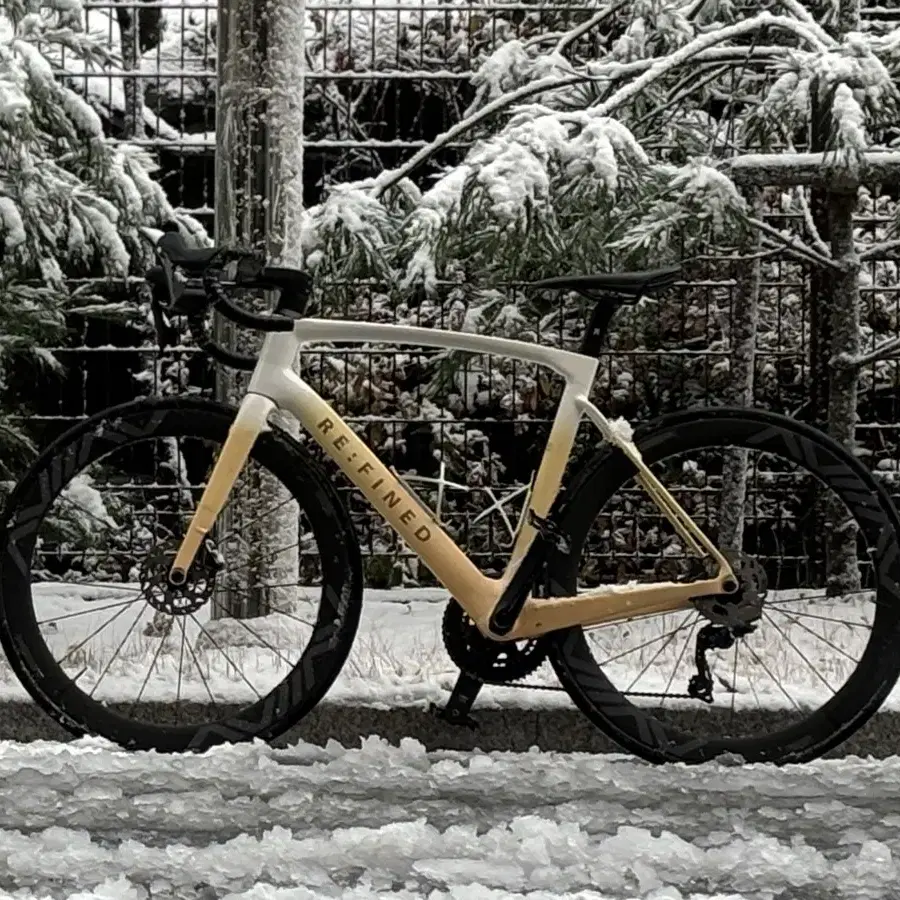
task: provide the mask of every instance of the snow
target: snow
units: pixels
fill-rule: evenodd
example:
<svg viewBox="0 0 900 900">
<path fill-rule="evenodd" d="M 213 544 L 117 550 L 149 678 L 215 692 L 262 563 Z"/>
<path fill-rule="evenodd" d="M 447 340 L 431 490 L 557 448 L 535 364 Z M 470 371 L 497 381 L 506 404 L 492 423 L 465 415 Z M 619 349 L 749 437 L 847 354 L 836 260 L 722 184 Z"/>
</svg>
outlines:
<svg viewBox="0 0 900 900">
<path fill-rule="evenodd" d="M 45 582 L 34 585 L 36 615 L 56 659 L 69 655 L 64 667 L 82 688 L 105 700 L 194 701 L 248 702 L 270 691 L 298 660 L 316 614 L 318 592 L 310 588 L 279 612 L 253 620 L 208 619 L 208 607 L 185 625 L 186 646 L 193 648 L 182 654 L 180 625 L 163 642 L 144 633 L 153 613 L 142 601 L 138 615 L 126 602 L 138 597 L 138 585 L 110 584 L 75 585 Z M 870 602 L 840 603 L 804 599 L 796 592 L 770 592 L 767 622 L 745 642 L 736 678 L 732 675 L 733 652 L 710 655 L 714 679 L 718 665 L 735 692 L 716 686 L 715 701 L 721 707 L 791 709 L 794 704 L 820 706 L 851 672 L 869 634 Z M 442 645 L 441 620 L 448 595 L 440 589 L 367 590 L 361 625 L 350 658 L 328 696 L 328 702 L 391 708 L 401 706 L 419 707 L 444 700 L 459 674 Z M 588 637 L 594 654 L 618 689 L 642 692 L 683 693 L 692 673 L 695 612 L 674 614 L 593 630 Z M 526 681 L 536 690 L 488 685 L 481 694 L 479 707 L 571 705 L 547 663 Z M 28 697 L 3 660 L 0 666 L 0 700 L 22 700 Z M 695 706 L 697 701 L 666 699 L 666 709 Z M 894 690 L 885 707 L 900 710 L 900 690 Z M 637 698 L 633 702 L 659 704 L 657 699 Z"/>
<path fill-rule="evenodd" d="M 16 84 L 9 80 L 3 78 L 0 82 L 0 122 L 4 125 L 17 124 L 27 116 L 31 108 L 31 103 Z"/>
<path fill-rule="evenodd" d="M 21 216 L 16 205 L 10 197 L 2 196 L 0 200 L 0 227 L 6 247 L 11 250 L 26 242 L 27 236 Z"/>
<path fill-rule="evenodd" d="M 634 430 L 631 424 L 624 417 L 618 417 L 613 419 L 608 420 L 608 424 L 611 430 L 624 442 L 633 442 Z"/>
<path fill-rule="evenodd" d="M 760 766 L 650 767 L 618 755 L 427 752 L 417 741 L 405 740 L 398 747 L 372 737 L 355 747 L 299 745 L 279 751 L 258 743 L 219 747 L 199 756 L 121 752 L 94 738 L 69 744 L 0 744 L 2 900 L 144 900 L 168 896 L 186 900 L 525 900 L 771 900 L 776 897 L 887 900 L 895 895 L 900 847 L 900 760 L 849 759 L 778 768 Z"/>
<path fill-rule="evenodd" d="M 865 129 L 866 116 L 862 108 L 854 96 L 854 92 L 847 84 L 841 83 L 835 89 L 832 107 L 832 115 L 835 125 L 837 142 L 843 149 L 854 153 L 858 153 L 868 148 L 868 142 Z"/>
</svg>

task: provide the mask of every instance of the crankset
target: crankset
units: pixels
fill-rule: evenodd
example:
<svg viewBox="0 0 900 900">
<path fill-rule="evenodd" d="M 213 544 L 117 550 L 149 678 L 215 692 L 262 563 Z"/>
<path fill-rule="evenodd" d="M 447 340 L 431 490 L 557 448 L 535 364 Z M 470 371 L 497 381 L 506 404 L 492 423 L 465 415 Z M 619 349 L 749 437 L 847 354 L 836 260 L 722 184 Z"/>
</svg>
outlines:
<svg viewBox="0 0 900 900">
<path fill-rule="evenodd" d="M 547 657 L 547 642 L 541 637 L 515 642 L 494 641 L 484 636 L 456 601 L 451 598 L 445 610 L 442 623 L 442 635 L 444 644 L 450 658 L 461 671 L 487 684 L 504 685 L 526 677 L 538 669 Z"/>
<path fill-rule="evenodd" d="M 484 684 L 509 685 L 528 676 L 539 668 L 546 658 L 548 647 L 547 639 L 543 636 L 516 642 L 498 642 L 485 637 L 465 612 L 459 603 L 451 598 L 445 610 L 442 623 L 442 635 L 445 647 L 451 659 L 460 670 L 460 675 L 445 707 L 432 704 L 429 710 L 438 717 L 454 725 L 465 725 L 471 728 L 478 726 L 469 713 Z"/>
</svg>

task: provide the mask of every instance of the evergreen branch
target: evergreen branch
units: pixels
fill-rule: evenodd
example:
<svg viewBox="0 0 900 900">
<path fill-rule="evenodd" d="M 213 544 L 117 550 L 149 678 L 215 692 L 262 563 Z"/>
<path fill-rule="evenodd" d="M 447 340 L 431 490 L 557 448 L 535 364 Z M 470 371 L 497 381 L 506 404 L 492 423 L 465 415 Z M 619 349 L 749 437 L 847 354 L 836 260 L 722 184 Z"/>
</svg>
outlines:
<svg viewBox="0 0 900 900">
<path fill-rule="evenodd" d="M 708 261 L 716 263 L 731 262 L 741 262 L 761 260 L 777 257 L 783 251 L 782 247 L 774 247 L 771 249 L 758 251 L 758 252 L 743 254 L 735 252 L 729 253 L 696 254 L 682 262 L 693 262 Z"/>
<path fill-rule="evenodd" d="M 587 21 L 565 33 L 558 41 L 553 52 L 561 54 L 576 40 L 595 28 L 607 19 L 616 13 L 626 5 L 627 0 L 621 0 L 603 10 L 596 13 Z"/>
<path fill-rule="evenodd" d="M 669 112 L 673 118 L 678 113 L 678 103 L 695 91 L 714 81 L 721 74 L 730 70 L 728 63 L 713 67 L 711 71 L 706 73 L 692 71 L 679 81 L 666 96 L 664 100 L 631 124 L 631 130 L 636 130 L 661 113 Z"/>
<path fill-rule="evenodd" d="M 525 49 L 556 41 L 557 43 L 552 52 L 561 54 L 572 43 L 613 15 L 625 6 L 629 0 L 619 0 L 621 1 L 598 12 L 587 21 L 568 30 L 542 33 L 534 36 L 523 43 Z"/>
<path fill-rule="evenodd" d="M 818 51 L 823 51 L 828 48 L 810 29 L 798 22 L 783 16 L 775 16 L 766 11 L 740 23 L 700 35 L 683 47 L 665 57 L 654 59 L 648 69 L 631 83 L 619 89 L 608 100 L 596 107 L 600 115 L 609 115 L 647 89 L 652 83 L 668 73 L 701 55 L 703 51 L 732 39 L 745 36 L 763 28 L 778 28 L 791 33 L 805 41 Z"/>
<path fill-rule="evenodd" d="M 682 12 L 687 20 L 692 20 L 697 16 L 707 0 L 695 0 Z"/>
<path fill-rule="evenodd" d="M 870 246 L 859 254 L 860 261 L 875 259 L 889 252 L 896 250 L 900 250 L 900 239 L 895 239 Z"/>
<path fill-rule="evenodd" d="M 896 337 L 888 340 L 872 350 L 860 355 L 847 358 L 845 362 L 847 366 L 858 369 L 870 363 L 885 359 L 896 358 L 897 351 L 900 351 L 900 337 Z"/>
<path fill-rule="evenodd" d="M 838 41 L 816 22 L 813 16 L 807 8 L 798 0 L 777 0 L 786 10 L 792 14 L 818 36 L 822 43 L 832 48 L 838 46 Z"/>
<path fill-rule="evenodd" d="M 543 92 L 590 80 L 592 76 L 582 73 L 562 77 L 550 76 L 520 87 L 495 99 L 444 132 L 416 153 L 404 165 L 392 170 L 386 170 L 373 180 L 373 198 L 378 199 L 387 191 L 409 175 L 424 162 L 442 148 L 497 112 L 519 101 Z"/>
<path fill-rule="evenodd" d="M 842 271 L 839 263 L 827 256 L 823 255 L 802 243 L 795 237 L 788 237 L 772 226 L 754 217 L 747 217 L 748 223 L 759 229 L 764 234 L 778 241 L 792 251 L 806 257 L 810 261 L 814 262 L 819 265 L 837 271 Z"/>
<path fill-rule="evenodd" d="M 728 40 L 741 37 L 767 27 L 781 28 L 796 35 L 817 50 L 826 50 L 825 45 L 803 25 L 790 19 L 764 12 L 740 23 L 701 35 L 677 51 L 667 56 L 625 64 L 614 62 L 562 77 L 550 76 L 522 86 L 498 97 L 439 135 L 398 168 L 384 171 L 373 180 L 373 197 L 377 199 L 405 178 L 442 148 L 495 114 L 518 102 L 534 95 L 579 83 L 604 80 L 610 76 L 619 79 L 632 72 L 643 71 L 634 81 L 615 92 L 612 97 L 597 107 L 600 115 L 608 115 L 674 69 L 688 62 L 721 61 L 721 52 L 730 57 L 739 51 L 741 60 L 746 58 L 746 52 L 733 47 L 723 48 L 716 46 Z M 706 51 L 713 51 L 707 58 Z"/>
<path fill-rule="evenodd" d="M 794 188 L 795 193 L 799 201 L 805 224 L 809 232 L 815 248 L 824 255 L 830 257 L 830 249 L 821 236 L 814 221 L 811 210 L 807 201 L 803 188 L 799 186 Z"/>
</svg>

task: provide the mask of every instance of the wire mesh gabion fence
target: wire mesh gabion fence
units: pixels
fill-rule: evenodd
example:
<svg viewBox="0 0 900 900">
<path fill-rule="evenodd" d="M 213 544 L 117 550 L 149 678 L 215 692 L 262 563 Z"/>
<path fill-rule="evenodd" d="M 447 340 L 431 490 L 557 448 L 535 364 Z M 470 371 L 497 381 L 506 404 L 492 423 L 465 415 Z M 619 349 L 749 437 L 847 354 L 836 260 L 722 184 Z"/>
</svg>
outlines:
<svg viewBox="0 0 900 900">
<path fill-rule="evenodd" d="M 502 41 L 564 30 L 592 15 L 587 4 L 350 1 L 306 4 L 318 38 L 310 48 L 305 103 L 306 204 L 315 203 L 329 183 L 366 176 L 403 161 L 460 118 L 472 95 L 471 72 Z M 507 553 L 524 491 L 546 437 L 555 388 L 534 376 L 523 390 L 513 363 L 491 360 L 461 362 L 452 372 L 436 373 L 428 352 L 395 351 L 354 349 L 340 354 L 309 353 L 306 362 L 312 382 L 344 413 L 433 506 L 437 499 L 428 479 L 442 478 L 457 485 L 442 492 L 442 513 L 487 568 Z M 86 0 L 86 26 L 104 37 L 122 60 L 116 71 L 81 72 L 76 80 L 107 118 L 111 135 L 152 148 L 160 160 L 160 180 L 174 205 L 212 230 L 214 206 L 216 47 L 217 9 L 213 0 Z M 710 266 L 659 301 L 622 311 L 601 364 L 596 399 L 612 414 L 637 422 L 670 410 L 719 402 L 728 376 L 729 330 L 736 285 L 725 262 Z M 215 376 L 204 359 L 186 348 L 160 356 L 144 334 L 121 324 L 73 319 L 69 342 L 53 348 L 67 375 L 44 384 L 31 421 L 45 442 L 74 421 L 109 404 L 189 384 L 211 392 Z M 762 308 L 755 366 L 754 403 L 780 412 L 797 413 L 807 401 L 810 373 L 809 268 L 776 256 L 763 263 Z M 866 457 L 891 485 L 900 465 L 900 375 L 897 362 L 883 362 L 863 374 L 858 435 Z M 351 500 L 364 540 L 370 586 L 423 579 L 394 537 Z M 864 320 L 900 322 L 900 280 L 896 260 L 868 260 L 863 273 Z M 326 314 L 351 317 L 385 316 L 378 284 L 328 284 Z M 446 325 L 465 286 L 445 284 L 440 299 L 404 309 L 406 321 Z M 858 228 L 876 228 L 890 218 L 892 198 L 873 195 L 859 210 Z M 437 167 L 458 160 L 465 143 L 449 144 L 434 161 Z M 896 12 L 883 3 L 865 13 L 889 21 Z M 781 226 L 785 216 L 771 211 L 768 221 Z M 536 340 L 560 340 L 560 334 L 536 334 Z"/>
</svg>

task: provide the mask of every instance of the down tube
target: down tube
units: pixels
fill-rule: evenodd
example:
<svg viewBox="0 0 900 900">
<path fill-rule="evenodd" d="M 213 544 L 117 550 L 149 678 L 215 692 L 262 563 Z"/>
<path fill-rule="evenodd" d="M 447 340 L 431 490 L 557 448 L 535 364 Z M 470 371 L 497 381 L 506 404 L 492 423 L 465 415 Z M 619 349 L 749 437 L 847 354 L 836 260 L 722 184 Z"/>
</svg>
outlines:
<svg viewBox="0 0 900 900">
<path fill-rule="evenodd" d="M 292 389 L 281 405 L 287 407 L 383 517 L 421 559 L 475 622 L 486 622 L 500 593 L 500 582 L 484 576 L 433 518 L 355 433 L 309 385 L 294 375 L 290 378 Z"/>
</svg>

